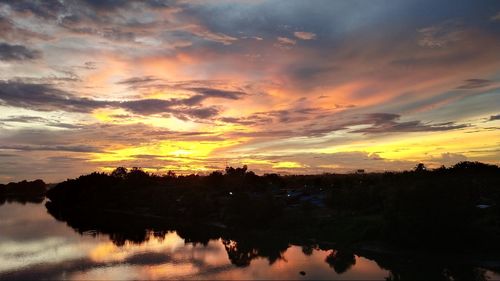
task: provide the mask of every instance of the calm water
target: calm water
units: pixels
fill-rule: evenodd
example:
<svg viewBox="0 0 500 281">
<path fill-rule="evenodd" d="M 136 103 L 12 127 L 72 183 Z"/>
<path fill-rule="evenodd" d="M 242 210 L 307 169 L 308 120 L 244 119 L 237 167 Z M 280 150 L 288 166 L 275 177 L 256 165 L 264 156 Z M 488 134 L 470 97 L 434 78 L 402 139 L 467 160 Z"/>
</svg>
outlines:
<svg viewBox="0 0 500 281">
<path fill-rule="evenodd" d="M 238 242 L 219 239 L 211 240 L 205 244 L 187 242 L 174 231 L 169 232 L 163 237 L 156 237 L 152 235 L 142 243 L 126 242 L 119 246 L 110 239 L 108 235 L 88 232 L 81 235 L 63 222 L 55 220 L 46 210 L 44 204 L 30 204 L 8 203 L 0 206 L 0 279 L 92 279 L 230 279 L 380 279 L 409 276 L 415 270 L 422 272 L 430 269 L 422 268 L 420 264 L 403 266 L 397 269 L 385 269 L 376 261 L 357 255 L 335 255 L 335 250 L 307 249 L 301 246 L 291 245 L 283 250 L 277 258 L 264 257 L 251 250 L 243 252 L 251 257 L 247 263 L 235 265 L 235 256 L 243 254 L 239 252 L 235 253 L 228 250 Z M 431 266 L 429 274 L 439 274 L 453 278 L 477 276 L 481 279 L 500 279 L 500 276 L 491 271 L 479 268 L 472 268 L 461 275 L 451 269 L 444 268 Z M 383 264 L 395 264 L 389 260 Z M 301 270 L 305 275 L 300 274 Z"/>
</svg>

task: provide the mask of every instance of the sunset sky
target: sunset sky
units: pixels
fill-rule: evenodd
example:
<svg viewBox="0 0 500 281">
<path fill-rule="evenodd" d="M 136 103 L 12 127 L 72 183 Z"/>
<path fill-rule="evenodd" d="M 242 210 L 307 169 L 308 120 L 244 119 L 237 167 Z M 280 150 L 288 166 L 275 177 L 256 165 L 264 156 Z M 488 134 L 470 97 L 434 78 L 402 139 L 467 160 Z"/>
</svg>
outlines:
<svg viewBox="0 0 500 281">
<path fill-rule="evenodd" d="M 55 1 L 0 1 L 0 182 L 41 178 L 51 183 L 94 171 L 108 171 L 118 166 L 141 167 L 150 172 L 204 173 L 246 163 L 254 172 L 301 173 L 348 172 L 358 169 L 377 171 L 410 169 L 420 162 L 432 167 L 468 160 L 500 164 L 500 1 L 396 1 L 295 1 L 291 0 L 273 1 L 246 0 L 238 1 L 123 1 L 119 0 Z"/>
</svg>

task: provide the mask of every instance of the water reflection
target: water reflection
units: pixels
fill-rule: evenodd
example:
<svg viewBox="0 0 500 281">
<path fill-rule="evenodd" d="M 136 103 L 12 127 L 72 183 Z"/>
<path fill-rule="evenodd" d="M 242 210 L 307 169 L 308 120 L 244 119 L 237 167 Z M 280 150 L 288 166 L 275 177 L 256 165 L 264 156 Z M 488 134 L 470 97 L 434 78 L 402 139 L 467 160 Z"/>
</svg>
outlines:
<svg viewBox="0 0 500 281">
<path fill-rule="evenodd" d="M 425 278 L 481 280 L 490 277 L 498 279 L 494 272 L 476 267 L 465 261 L 458 263 L 428 259 L 409 260 L 393 255 L 351 251 L 347 249 L 334 249 L 329 245 L 299 239 L 292 237 L 271 235 L 260 231 L 249 233 L 235 233 L 216 226 L 194 226 L 177 222 L 162 222 L 155 218 L 129 218 L 126 223 L 118 223 L 119 214 L 95 217 L 61 212 L 48 207 L 48 214 L 43 204 L 29 204 L 23 205 L 11 203 L 0 206 L 0 279 L 121 279 L 336 279 L 384 279 L 397 280 Z"/>
</svg>

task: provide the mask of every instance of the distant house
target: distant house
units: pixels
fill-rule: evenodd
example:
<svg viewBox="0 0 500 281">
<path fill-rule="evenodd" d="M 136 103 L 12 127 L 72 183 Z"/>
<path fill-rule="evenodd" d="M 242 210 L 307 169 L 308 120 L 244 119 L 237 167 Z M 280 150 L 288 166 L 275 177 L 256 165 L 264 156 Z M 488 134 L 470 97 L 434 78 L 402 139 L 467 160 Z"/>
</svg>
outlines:
<svg viewBox="0 0 500 281">
<path fill-rule="evenodd" d="M 480 204 L 476 205 L 477 208 L 482 209 L 486 209 L 491 207 L 491 205 L 485 204 Z"/>
<path fill-rule="evenodd" d="M 324 194 L 317 194 L 315 195 L 307 195 L 303 196 L 300 198 L 298 199 L 302 202 L 307 202 L 311 203 L 311 204 L 321 208 L 324 208 L 325 206 L 324 202 L 325 198 Z"/>
<path fill-rule="evenodd" d="M 325 199 L 325 194 L 321 192 L 314 192 L 312 193 L 308 191 L 299 190 L 295 189 L 283 189 L 281 193 L 274 197 L 279 197 L 284 198 L 289 206 L 296 206 L 302 202 L 308 202 L 318 207 L 325 207 L 324 201 Z"/>
<path fill-rule="evenodd" d="M 356 174 L 364 174 L 365 172 L 365 170 L 363 169 L 358 169 L 357 171 L 356 169 Z"/>
<path fill-rule="evenodd" d="M 487 209 L 491 207 L 495 204 L 494 201 L 488 198 L 481 197 L 477 203 L 476 206 L 476 208 L 483 209 Z"/>
</svg>

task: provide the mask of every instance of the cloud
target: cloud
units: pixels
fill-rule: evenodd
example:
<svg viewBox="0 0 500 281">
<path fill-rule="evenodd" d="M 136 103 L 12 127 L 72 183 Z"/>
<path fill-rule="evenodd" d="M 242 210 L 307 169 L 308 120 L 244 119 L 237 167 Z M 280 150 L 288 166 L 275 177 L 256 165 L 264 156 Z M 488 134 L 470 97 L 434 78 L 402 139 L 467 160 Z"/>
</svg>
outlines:
<svg viewBox="0 0 500 281">
<path fill-rule="evenodd" d="M 83 35 L 93 35 L 101 37 L 111 41 L 123 42 L 127 42 L 134 43 L 136 38 L 136 33 L 129 31 L 125 31 L 121 28 L 117 27 L 94 27 L 86 26 L 82 27 L 69 25 L 66 17 L 63 23 L 65 28 L 76 34 Z"/>
<path fill-rule="evenodd" d="M 248 95 L 244 92 L 240 91 L 233 91 L 223 90 L 211 88 L 186 88 L 184 89 L 189 90 L 195 92 L 196 92 L 202 95 L 206 98 L 220 98 L 236 100 L 241 98 L 246 95 Z"/>
<path fill-rule="evenodd" d="M 200 107 L 198 108 L 188 108 L 181 110 L 176 113 L 180 116 L 181 116 L 185 115 L 189 117 L 194 117 L 200 119 L 206 119 L 214 117 L 218 115 L 219 114 L 219 110 L 215 107 L 208 107 L 202 108 L 204 107 Z M 187 118 L 183 118 L 181 119 L 185 119 Z"/>
<path fill-rule="evenodd" d="M 257 36 L 244 36 L 240 38 L 243 39 L 253 39 L 259 41 L 265 40 L 261 37 Z"/>
<path fill-rule="evenodd" d="M 467 127 L 467 125 L 461 124 L 456 124 L 452 122 L 429 124 L 425 124 L 420 121 L 396 122 L 401 117 L 398 114 L 382 113 L 365 114 L 360 121 L 353 123 L 366 124 L 371 124 L 371 127 L 355 130 L 352 132 L 370 134 L 405 132 L 426 132 L 445 131 L 459 129 Z"/>
<path fill-rule="evenodd" d="M 294 32 L 294 36 L 302 40 L 312 40 L 316 39 L 316 34 L 311 32 L 297 31 L 299 32 Z"/>
<path fill-rule="evenodd" d="M 323 78 L 327 78 L 327 76 L 332 74 L 341 70 L 338 66 L 328 65 L 319 65 L 315 64 L 313 65 L 309 65 L 302 63 L 298 65 L 292 67 L 291 66 L 289 70 L 291 78 L 302 83 L 306 83 L 309 81 L 313 81 L 313 83 Z"/>
<path fill-rule="evenodd" d="M 149 75 L 150 76 L 145 76 L 133 77 L 116 82 L 119 85 L 125 85 L 132 90 L 143 90 L 147 93 L 154 91 L 173 90 L 193 93 L 194 95 L 184 102 L 186 104 L 190 102 L 197 103 L 209 98 L 220 98 L 236 100 L 241 99 L 249 94 L 244 91 L 240 90 L 243 87 L 230 87 L 230 89 L 220 89 L 219 86 L 227 88 L 227 84 L 225 81 L 209 80 L 179 81 L 170 81 Z"/>
<path fill-rule="evenodd" d="M 257 123 L 253 120 L 248 119 L 250 118 L 246 118 L 228 117 L 223 117 L 219 119 L 219 120 L 226 123 L 236 124 L 245 125 L 253 125 Z"/>
<path fill-rule="evenodd" d="M 498 115 L 494 115 L 490 116 L 490 117 L 488 121 L 491 121 L 500 120 L 500 114 L 496 114 Z"/>
<path fill-rule="evenodd" d="M 277 37 L 277 42 L 273 45 L 276 47 L 287 50 L 293 48 L 293 46 L 297 43 L 295 42 L 297 41 L 287 37 Z"/>
<path fill-rule="evenodd" d="M 200 119 L 208 118 L 216 116 L 218 113 L 218 109 L 214 107 L 206 107 L 200 106 L 201 101 L 207 98 L 206 96 L 198 95 L 184 99 L 172 99 L 168 100 L 154 99 L 147 99 L 119 102 L 114 102 L 108 105 L 115 107 L 120 107 L 137 114 L 144 115 L 161 114 L 170 113 L 183 120 L 191 118 Z"/>
<path fill-rule="evenodd" d="M 73 112 L 90 112 L 96 108 L 103 107 L 107 105 L 105 102 L 93 100 L 86 98 L 78 98 L 64 91 L 57 89 L 50 85 L 46 84 L 30 84 L 22 82 L 12 81 L 0 81 L 0 99 L 4 105 L 26 108 L 43 111 L 54 111 L 59 110 Z"/>
<path fill-rule="evenodd" d="M 41 57 L 41 51 L 33 50 L 21 45 L 12 45 L 5 43 L 0 43 L 0 60 L 9 61 L 19 61 L 32 60 L 37 59 Z"/>
<path fill-rule="evenodd" d="M 169 112 L 170 107 L 174 104 L 171 100 L 149 99 L 142 99 L 144 100 L 139 100 L 120 102 L 119 105 L 122 108 L 124 108 L 134 113 L 145 115 L 156 114 L 161 113 L 165 113 Z"/>
<path fill-rule="evenodd" d="M 305 136 L 306 137 L 317 137 L 324 136 L 333 132 L 342 131 L 348 131 L 352 133 L 374 134 L 393 133 L 420 132 L 430 132 L 454 130 L 469 126 L 465 124 L 457 124 L 452 122 L 430 123 L 424 123 L 418 120 L 402 122 L 398 121 L 401 117 L 399 114 L 385 113 L 357 114 L 335 114 L 336 109 L 326 110 L 319 108 L 295 108 L 297 109 L 278 110 L 266 112 L 259 112 L 249 116 L 236 118 L 232 117 L 223 117 L 218 120 L 228 123 L 262 127 L 263 131 L 253 131 L 252 133 L 232 132 L 231 136 L 275 137 L 276 138 Z M 269 124 L 273 124 L 273 130 L 268 130 Z M 358 126 L 364 126 L 360 129 L 350 129 Z"/>
<path fill-rule="evenodd" d="M 122 80 L 116 83 L 117 84 L 122 84 L 132 86 L 141 85 L 153 82 L 156 82 L 160 80 L 160 79 L 150 75 L 148 76 L 138 77 L 134 77 Z"/>
<path fill-rule="evenodd" d="M 265 160 L 268 164 L 258 164 L 250 165 L 250 169 L 259 171 L 259 169 L 265 170 L 269 168 L 265 165 L 275 165 L 281 162 L 287 162 L 300 164 L 281 168 L 279 173 L 288 173 L 295 174 L 299 173 L 306 174 L 316 174 L 326 172 L 352 172 L 358 169 L 364 169 L 368 172 L 376 172 L 388 170 L 407 170 L 413 168 L 417 162 L 410 161 L 385 159 L 375 153 L 369 153 L 362 151 L 352 151 L 350 152 L 324 153 L 300 153 L 284 155 L 258 156 L 257 159 L 261 160 Z"/>
<path fill-rule="evenodd" d="M 489 80 L 483 79 L 466 79 L 463 84 L 456 88 L 458 89 L 465 90 L 481 88 L 486 87 L 492 84 L 493 82 Z"/>
<path fill-rule="evenodd" d="M 204 131 L 177 131 L 156 127 L 142 123 L 121 124 L 105 123 L 91 123 L 82 125 L 78 128 L 70 131 L 41 129 L 25 128 L 20 128 L 4 129 L 0 135 L 0 143 L 11 146 L 16 145 L 41 146 L 69 146 L 77 144 L 82 144 L 82 140 L 93 139 L 92 145 L 102 150 L 114 145 L 123 146 L 138 145 L 146 143 L 162 141 L 166 139 L 171 140 L 192 141 L 196 142 L 215 137 L 219 134 L 210 130 Z M 221 141 L 221 138 L 216 139 Z"/>
<path fill-rule="evenodd" d="M 231 36 L 226 34 L 213 32 L 205 29 L 198 26 L 188 29 L 191 33 L 197 36 L 206 40 L 221 43 L 224 45 L 230 45 L 234 43 L 234 41 L 238 41 L 238 38 L 234 37 Z"/>
<path fill-rule="evenodd" d="M 15 24 L 13 20 L 8 18 L 0 16 L 0 38 L 7 42 L 11 42 L 23 41 L 28 42 L 34 39 L 48 40 L 54 38 L 48 35 L 22 28 Z"/>
<path fill-rule="evenodd" d="M 105 107 L 122 108 L 134 113 L 143 115 L 162 114 L 171 113 L 183 119 L 190 118 L 208 118 L 216 116 L 219 111 L 216 107 L 205 107 L 201 105 L 201 102 L 209 98 L 218 98 L 234 100 L 241 98 L 246 93 L 237 91 L 230 91 L 208 88 L 190 88 L 191 91 L 200 93 L 190 97 L 179 99 L 175 98 L 166 100 L 160 99 L 144 99 L 125 101 L 98 100 L 86 98 L 79 98 L 69 93 L 55 88 L 51 85 L 45 84 L 28 84 L 23 82 L 11 81 L 0 81 L 0 101 L 5 105 L 27 108 L 42 111 L 62 111 L 88 113 L 96 109 Z"/>
<path fill-rule="evenodd" d="M 500 12 L 498 12 L 498 13 L 490 18 L 491 21 L 500 21 Z"/>
<path fill-rule="evenodd" d="M 359 4 L 330 2 L 315 6 L 305 1 L 122 1 L 27 1 L 19 0 L 0 3 L 0 42 L 43 51 L 43 60 L 15 61 L 1 64 L 0 100 L 3 122 L 0 127 L 2 138 L 19 130 L 16 141 L 1 144 L 16 145 L 79 145 L 82 139 L 108 152 L 121 147 L 132 148 L 143 143 L 153 146 L 164 140 L 198 141 L 208 139 L 235 142 L 240 149 L 256 153 L 261 146 L 266 152 L 287 153 L 338 146 L 350 147 L 357 143 L 385 144 L 388 140 L 383 132 L 391 133 L 391 139 L 404 141 L 418 135 L 407 132 L 435 132 L 433 137 L 447 130 L 459 130 L 441 135 L 465 134 L 473 129 L 460 130 L 469 121 L 473 124 L 485 121 L 496 111 L 494 89 L 499 60 L 495 47 L 499 42 L 495 22 L 484 22 L 499 10 L 496 4 L 475 5 L 466 1 L 457 6 L 457 13 L 450 13 L 445 4 L 402 2 L 359 10 Z M 60 131 L 56 138 L 42 144 L 43 133 L 25 133 L 26 128 L 44 128 L 49 135 Z M 52 152 L 16 151 L 15 154 L 46 155 Z M 42 42 L 41 33 L 50 33 L 51 41 Z M 100 119 L 101 124 L 93 124 L 101 112 L 110 118 Z M 212 155 L 223 158 L 225 154 L 218 149 Z M 429 10 L 434 11 L 430 17 L 418 16 Z M 57 123 L 56 115 L 64 116 L 64 123 Z M 166 130 L 167 125 L 172 130 L 186 130 L 185 134 Z M 484 134 L 486 128 L 478 126 L 473 128 Z M 462 21 L 447 20 L 459 14 Z M 97 65 L 83 66 L 86 61 L 94 61 Z M 449 143 L 436 141 L 436 145 L 446 147 Z M 482 90 L 471 96 L 468 89 Z M 49 120 L 37 119 L 30 115 L 44 116 Z M 473 143 L 463 143 L 463 147 L 476 147 Z M 51 126 L 72 130 L 54 130 Z M 365 113 L 383 112 L 377 116 Z M 483 138 L 493 144 L 494 138 Z M 58 112 L 32 112 L 28 110 Z"/>
<path fill-rule="evenodd" d="M 46 120 L 45 118 L 37 116 L 24 116 L 20 115 L 22 116 L 13 116 L 5 118 L 0 119 L 0 121 L 5 122 L 18 122 L 23 123 L 38 122 L 42 122 Z"/>
<path fill-rule="evenodd" d="M 427 163 L 429 163 L 434 166 L 439 166 L 444 165 L 448 167 L 453 165 L 459 162 L 465 161 L 469 160 L 468 159 L 465 155 L 457 153 L 452 153 L 446 152 L 448 153 L 443 153 L 438 157 L 433 157 L 423 160 Z"/>
<path fill-rule="evenodd" d="M 31 151 L 56 151 L 77 152 L 81 152 L 85 153 L 94 152 L 101 152 L 101 150 L 93 146 L 83 145 L 0 145 L 0 149 L 5 150 Z"/>
<path fill-rule="evenodd" d="M 17 1 L 1 0 L 1 2 L 8 4 L 10 8 L 17 12 L 22 13 L 31 13 L 31 14 L 44 19 L 57 19 L 58 15 L 66 10 L 66 8 L 62 2 L 58 1 L 39 1 L 21 0 Z"/>
<path fill-rule="evenodd" d="M 450 20 L 439 24 L 422 28 L 417 30 L 420 35 L 420 39 L 418 40 L 418 44 L 423 47 L 436 48 L 440 48 L 448 46 L 453 43 L 460 41 L 464 38 L 464 32 L 461 24 L 457 21 Z"/>
<path fill-rule="evenodd" d="M 136 40 L 138 37 L 150 35 L 156 31 L 157 24 L 156 15 L 164 13 L 168 10 L 175 10 L 175 6 L 182 6 L 179 4 L 172 5 L 165 1 L 133 1 L 113 0 L 95 1 L 91 0 L 85 1 L 27 1 L 23 0 L 15 1 L 3 1 L 13 12 L 10 17 L 16 19 L 28 19 L 34 24 L 39 24 L 43 27 L 48 27 L 57 37 L 63 27 L 65 33 L 71 32 L 81 38 L 93 36 L 104 38 L 108 40 L 125 44 L 139 44 Z M 133 15 L 132 11 L 138 11 L 146 13 L 154 19 L 153 21 L 149 20 L 143 21 L 144 17 L 140 15 Z M 35 37 L 37 32 L 27 31 L 23 33 L 31 33 L 31 36 Z M 21 29 L 14 27 L 11 23 L 10 33 L 13 33 L 14 29 Z M 26 36 L 20 35 L 27 40 L 30 34 L 25 34 Z M 10 38 L 21 39 L 14 36 L 8 36 Z M 0 30 L 2 30 L 2 23 L 0 19 Z M 43 36 L 48 37 L 47 35 L 39 34 L 39 37 Z M 159 21 L 157 22 L 169 22 L 165 20 Z M 33 28 L 34 31 L 40 28 Z"/>
<path fill-rule="evenodd" d="M 122 8 L 127 5 L 131 2 L 135 2 L 134 1 L 120 0 L 84 0 L 82 2 L 93 8 L 97 10 L 113 10 L 118 8 Z"/>
<path fill-rule="evenodd" d="M 36 116 L 30 116 L 21 115 L 17 116 L 12 116 L 0 119 L 0 122 L 11 123 L 37 123 L 45 125 L 51 127 L 70 129 L 80 128 L 80 125 L 76 124 L 63 123 L 56 120 L 50 120 L 42 117 Z"/>
<path fill-rule="evenodd" d="M 280 44 L 289 45 L 295 45 L 296 43 L 296 41 L 292 39 L 285 37 L 278 37 L 277 40 Z"/>
<path fill-rule="evenodd" d="M 206 97 L 200 96 L 193 96 L 198 98 L 194 102 L 192 98 L 182 99 L 163 100 L 157 99 L 147 99 L 123 102 L 119 103 L 119 107 L 126 109 L 136 114 L 147 115 L 165 113 L 171 113 L 183 120 L 192 118 L 199 119 L 204 119 L 213 117 L 218 115 L 218 109 L 214 107 L 207 107 L 195 106 Z M 190 107 L 182 106 L 184 105 L 188 105 Z M 181 105 L 180 108 L 176 106 Z"/>
</svg>

